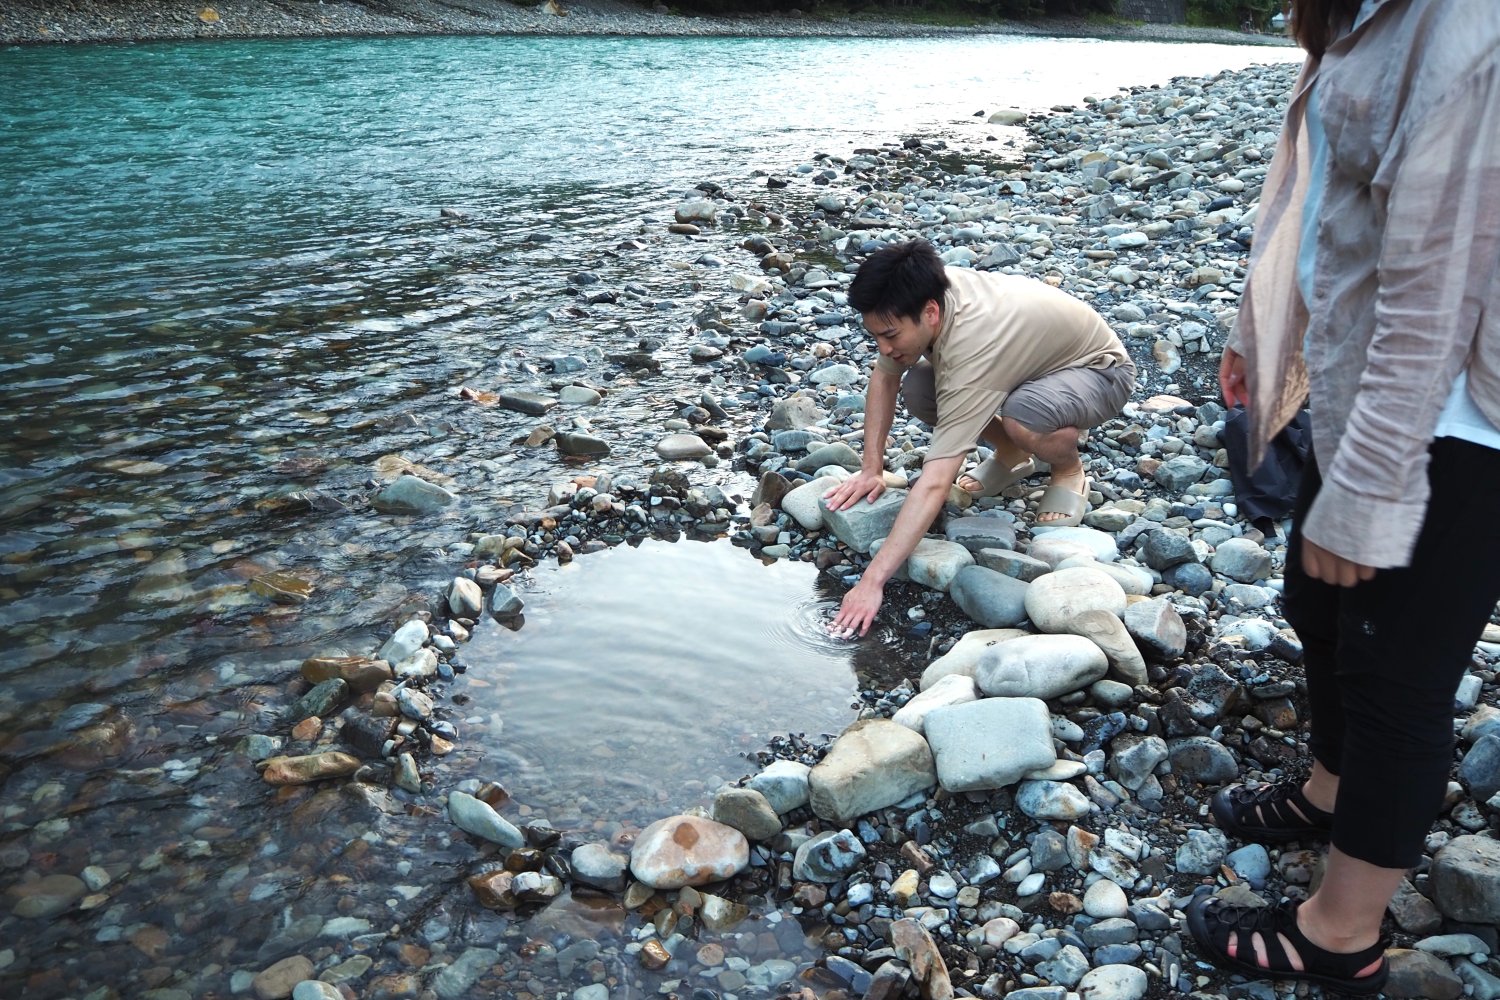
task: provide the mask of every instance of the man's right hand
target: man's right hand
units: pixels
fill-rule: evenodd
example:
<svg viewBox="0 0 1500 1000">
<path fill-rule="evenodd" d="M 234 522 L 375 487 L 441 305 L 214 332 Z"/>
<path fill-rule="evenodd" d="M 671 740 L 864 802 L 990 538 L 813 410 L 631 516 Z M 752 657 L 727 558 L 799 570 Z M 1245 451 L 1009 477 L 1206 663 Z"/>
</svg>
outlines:
<svg viewBox="0 0 1500 1000">
<path fill-rule="evenodd" d="M 827 502 L 828 509 L 837 511 L 847 509 L 862 500 L 874 501 L 884 493 L 886 488 L 882 474 L 862 470 L 824 493 L 823 497 Z"/>
<path fill-rule="evenodd" d="M 1244 356 L 1227 346 L 1223 349 L 1219 371 L 1219 379 L 1221 390 L 1226 406 L 1232 408 L 1237 405 L 1249 406 L 1250 401 L 1246 376 L 1246 365 Z"/>
</svg>

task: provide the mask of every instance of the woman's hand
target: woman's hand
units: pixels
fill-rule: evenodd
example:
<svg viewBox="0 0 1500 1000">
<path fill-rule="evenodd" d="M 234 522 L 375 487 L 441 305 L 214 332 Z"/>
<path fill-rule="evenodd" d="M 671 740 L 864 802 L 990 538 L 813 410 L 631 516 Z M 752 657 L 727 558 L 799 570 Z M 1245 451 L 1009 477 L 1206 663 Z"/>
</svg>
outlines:
<svg viewBox="0 0 1500 1000">
<path fill-rule="evenodd" d="M 1304 535 L 1301 540 L 1303 569 L 1311 577 L 1327 584 L 1344 587 L 1350 587 L 1373 578 L 1376 572 L 1375 567 L 1359 564 L 1336 554 L 1309 541 Z"/>
<path fill-rule="evenodd" d="M 1226 345 L 1222 352 L 1219 376 L 1221 390 L 1226 406 L 1232 408 L 1237 405 L 1249 406 L 1249 396 L 1246 378 L 1246 366 L 1244 356 Z"/>
</svg>

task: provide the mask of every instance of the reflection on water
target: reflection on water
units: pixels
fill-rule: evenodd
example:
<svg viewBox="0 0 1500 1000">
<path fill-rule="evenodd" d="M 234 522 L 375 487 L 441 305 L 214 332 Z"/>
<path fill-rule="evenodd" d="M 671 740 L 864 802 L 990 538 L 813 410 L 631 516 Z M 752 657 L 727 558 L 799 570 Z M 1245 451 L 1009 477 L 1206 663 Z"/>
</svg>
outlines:
<svg viewBox="0 0 1500 1000">
<path fill-rule="evenodd" d="M 773 735 L 836 733 L 856 717 L 857 687 L 850 660 L 855 647 L 821 637 L 819 617 L 805 610 L 833 603 L 809 596 L 818 584 L 813 566 L 803 563 L 763 565 L 727 543 L 649 541 L 582 558 L 561 570 L 535 574 L 525 628 L 513 633 L 494 625 L 480 630 L 464 654 L 472 672 L 486 687 L 468 691 L 481 733 L 467 732 L 465 738 L 502 752 L 513 770 L 502 779 L 532 804 L 564 809 L 568 815 L 658 818 L 661 809 L 703 804 L 718 784 L 758 769 L 747 757 L 761 750 Z"/>
</svg>

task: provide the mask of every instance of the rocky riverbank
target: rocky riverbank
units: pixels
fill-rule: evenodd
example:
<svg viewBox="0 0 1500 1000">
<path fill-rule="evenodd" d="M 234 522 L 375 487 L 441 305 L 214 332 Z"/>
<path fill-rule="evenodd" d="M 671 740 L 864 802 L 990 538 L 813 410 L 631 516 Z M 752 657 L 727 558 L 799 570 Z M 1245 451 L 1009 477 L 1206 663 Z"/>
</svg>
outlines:
<svg viewBox="0 0 1500 1000">
<path fill-rule="evenodd" d="M 1317 876 L 1318 844 L 1273 848 L 1228 842 L 1206 816 L 1212 790 L 1242 775 L 1275 780 L 1305 760 L 1298 642 L 1276 610 L 1284 545 L 1243 520 L 1227 478 L 1212 369 L 1237 303 L 1258 194 L 1294 68 L 1273 67 L 1136 91 L 1034 118 L 1001 110 L 975 122 L 972 148 L 915 137 L 840 157 L 822 156 L 746 185 L 705 183 L 677 206 L 674 233 L 705 246 L 702 266 L 723 278 L 720 303 L 698 310 L 686 340 L 643 339 L 634 351 L 597 359 L 547 357 L 548 374 L 477 400 L 534 416 L 528 444 L 580 464 L 502 529 L 474 534 L 437 614 L 414 617 L 368 656 L 308 659 L 281 729 L 247 737 L 240 746 L 281 794 L 318 786 L 297 815 L 358 808 L 375 817 L 410 810 L 473 838 L 460 873 L 469 910 L 394 927 L 361 903 L 268 940 L 257 964 L 202 972 L 196 992 L 163 976 L 157 1000 L 229 988 L 261 997 L 557 996 L 601 1000 L 659 992 L 691 997 L 1010 996 L 1026 1000 L 1163 996 L 1272 997 L 1199 964 L 1180 932 L 1180 906 L 1197 892 L 1301 896 Z M 643 829 L 560 828 L 528 813 L 525 788 L 502 789 L 482 761 L 463 771 L 462 703 L 451 696 L 466 638 L 486 614 L 516 626 L 533 566 L 651 535 L 728 535 L 759 558 L 806 560 L 845 584 L 856 578 L 920 463 L 928 428 L 899 421 L 887 448 L 890 499 L 835 517 L 816 502 L 823 488 L 858 464 L 865 374 L 875 354 L 844 299 L 851 264 L 875 247 L 921 233 L 954 262 L 1030 274 L 1088 300 L 1117 327 L 1141 370 L 1139 391 L 1122 416 L 1091 434 L 1085 459 L 1095 490 L 1086 528 L 1037 529 L 1029 513 L 1040 479 L 974 505 L 959 493 L 888 599 L 881 624 L 924 640 L 929 651 L 900 682 L 863 692 L 862 719 L 830 744 L 788 739 L 766 748 L 756 772 L 717 793 L 706 815 L 667 815 Z M 1423 859 L 1393 906 L 1393 997 L 1496 998 L 1500 788 L 1499 628 L 1490 628 L 1458 693 L 1455 724 L 1463 737 L 1449 796 Z M 673 386 L 675 413 L 661 425 L 654 459 L 629 476 L 601 469 L 615 445 L 580 417 L 599 397 L 581 375 L 592 362 L 647 373 L 667 355 L 694 361 L 699 383 Z M 116 871 L 36 872 L 12 890 L 15 917 L 49 921 L 107 906 Z M 453 501 L 427 469 L 409 467 L 374 502 L 415 517 Z M 594 907 L 592 921 L 506 922 L 479 935 L 485 918 L 561 910 L 564 896 Z M 1010 163 L 976 153 L 1006 123 L 1025 125 L 1032 145 Z M 814 966 L 787 960 L 808 936 L 826 953 Z M 579 274 L 580 297 L 604 302 L 612 291 Z M 758 477 L 753 496 L 736 496 L 730 469 Z M 42 960 L 6 944 L 0 967 Z"/>
<path fill-rule="evenodd" d="M 1076 19 L 1054 19 L 1041 22 L 996 21 L 969 27 L 951 27 L 872 17 L 827 17 L 819 15 L 732 17 L 683 15 L 659 3 L 650 8 L 612 0 L 548 0 L 539 4 L 520 4 L 497 0 L 398 0 L 394 2 L 356 2 L 352 0 L 285 0 L 275 4 L 244 0 L 194 4 L 167 3 L 162 0 L 75 0 L 63 3 L 14 0 L 0 5 L 0 45 L 189 39 L 466 34 L 640 35 L 800 37 L 804 36 L 899 37 L 980 32 L 1248 44 L 1289 44 L 1284 38 L 1215 29 L 1122 22 L 1103 25 Z"/>
</svg>

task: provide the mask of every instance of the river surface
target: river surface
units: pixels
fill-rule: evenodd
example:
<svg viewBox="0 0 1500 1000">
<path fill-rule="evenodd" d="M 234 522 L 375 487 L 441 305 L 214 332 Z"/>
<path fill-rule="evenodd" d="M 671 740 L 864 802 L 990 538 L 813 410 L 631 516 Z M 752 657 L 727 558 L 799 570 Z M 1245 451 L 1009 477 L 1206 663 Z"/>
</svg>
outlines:
<svg viewBox="0 0 1500 1000">
<path fill-rule="evenodd" d="M 584 416 L 595 433 L 627 443 L 613 461 L 625 473 L 680 394 L 697 395 L 679 340 L 700 304 L 722 296 L 728 268 L 755 271 L 732 231 L 688 240 L 665 233 L 675 203 L 699 181 L 765 195 L 758 170 L 795 178 L 799 163 L 918 132 L 974 146 L 1018 137 L 973 116 L 1005 107 L 1041 109 L 1126 87 L 1296 56 L 1294 50 L 998 37 L 917 40 L 521 38 L 258 41 L 12 49 L 0 52 L 0 303 L 0 640 L 0 885 L 100 865 L 112 878 L 90 909 L 48 922 L 0 915 L 0 982 L 26 983 L 34 996 L 64 996 L 107 981 L 129 996 L 156 985 L 223 994 L 232 974 L 292 952 L 311 919 L 430 920 L 466 891 L 432 872 L 466 863 L 464 844 L 433 843 L 430 803 L 378 818 L 389 857 L 372 863 L 367 806 L 332 795 L 272 795 L 233 746 L 246 733 L 275 733 L 299 661 L 312 654 L 369 654 L 409 613 L 433 607 L 476 531 L 496 528 L 515 505 L 541 506 L 549 483 L 571 476 L 551 451 L 518 445 L 535 419 L 463 403 L 458 388 L 547 387 L 550 355 L 584 356 L 583 380 L 613 390 Z M 502 759 L 516 802 L 572 799 L 615 816 L 569 815 L 584 825 L 699 804 L 768 734 L 848 722 L 859 671 L 849 651 L 815 642 L 820 595 L 808 567 L 779 567 L 747 582 L 722 560 L 746 555 L 721 544 L 689 558 L 650 548 L 592 557 L 602 564 L 532 580 L 540 612 L 516 635 L 480 628 L 466 681 L 481 731 L 448 769 L 455 779 Z M 451 476 L 462 500 L 440 514 L 395 518 L 366 506 L 380 459 L 396 455 Z M 810 686 L 758 683 L 739 666 L 706 685 L 672 675 L 686 663 L 711 671 L 724 645 L 755 660 L 821 663 Z M 747 600 L 708 640 L 659 614 L 673 595 L 689 610 L 716 581 Z M 647 337 L 663 342 L 664 374 L 645 380 L 603 362 Z M 286 573 L 310 590 L 306 603 L 274 604 L 250 584 L 269 573 Z M 388 863 L 409 886 L 348 889 Z M 585 303 L 586 275 L 618 293 L 613 302 Z M 629 558 L 633 582 L 588 589 Z M 599 715 L 600 733 L 565 723 L 582 705 Z M 371 946 L 353 930 L 324 944 L 338 951 Z M 736 687 L 756 694 L 734 727 Z M 566 657 L 583 675 L 541 669 Z"/>
</svg>

